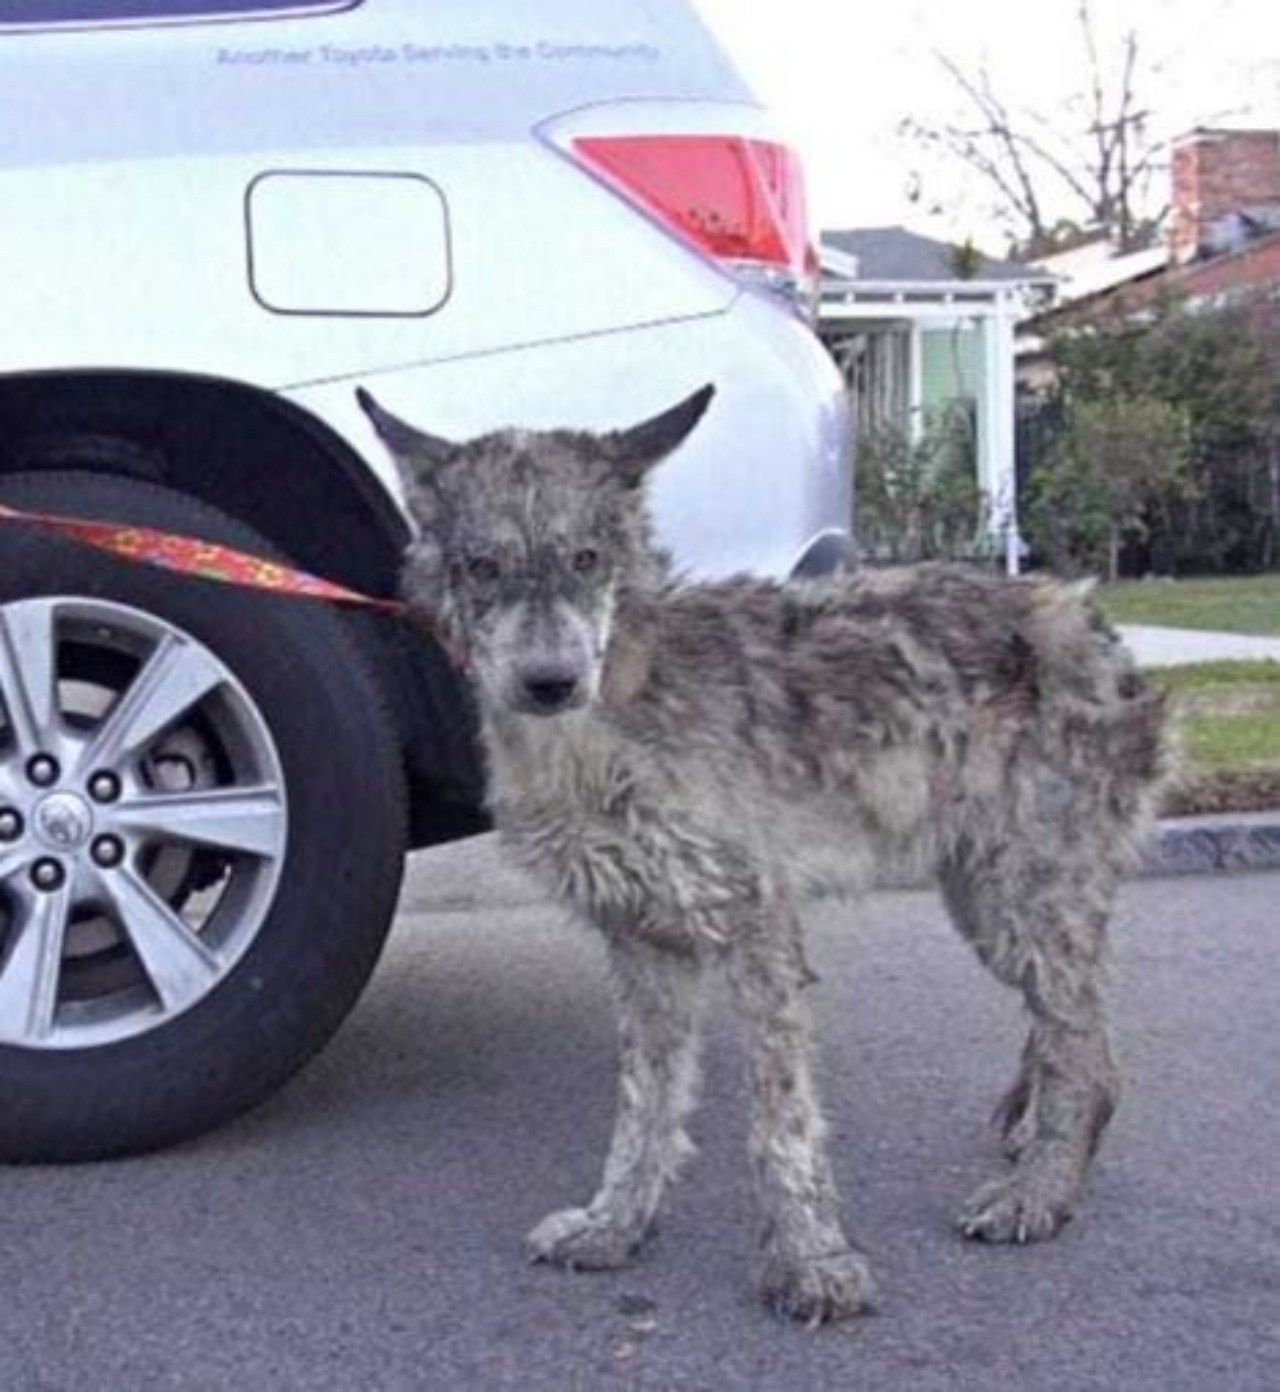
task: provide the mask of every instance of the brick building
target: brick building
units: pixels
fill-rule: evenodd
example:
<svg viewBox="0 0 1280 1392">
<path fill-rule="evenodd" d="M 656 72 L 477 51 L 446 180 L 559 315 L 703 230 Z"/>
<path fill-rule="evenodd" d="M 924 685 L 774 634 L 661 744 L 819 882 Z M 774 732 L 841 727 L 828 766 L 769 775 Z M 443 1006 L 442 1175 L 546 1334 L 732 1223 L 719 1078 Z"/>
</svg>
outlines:
<svg viewBox="0 0 1280 1392">
<path fill-rule="evenodd" d="M 1030 368 L 1036 338 L 1056 328 L 1112 314 L 1138 310 L 1163 295 L 1174 294 L 1192 300 L 1214 300 L 1245 292 L 1280 290 L 1280 130 L 1196 128 L 1176 141 L 1172 152 L 1169 234 L 1166 246 L 1121 258 L 1102 258 L 1115 274 L 1101 276 L 1099 286 L 1084 282 L 1075 294 L 1069 280 L 1062 284 L 1055 305 L 1022 327 Z M 1042 267 L 1055 272 L 1052 257 Z"/>
<path fill-rule="evenodd" d="M 1243 248 L 1254 235 L 1280 231 L 1280 131 L 1196 129 L 1176 142 L 1172 155 L 1170 249 L 1172 263 L 1177 267 Z"/>
</svg>

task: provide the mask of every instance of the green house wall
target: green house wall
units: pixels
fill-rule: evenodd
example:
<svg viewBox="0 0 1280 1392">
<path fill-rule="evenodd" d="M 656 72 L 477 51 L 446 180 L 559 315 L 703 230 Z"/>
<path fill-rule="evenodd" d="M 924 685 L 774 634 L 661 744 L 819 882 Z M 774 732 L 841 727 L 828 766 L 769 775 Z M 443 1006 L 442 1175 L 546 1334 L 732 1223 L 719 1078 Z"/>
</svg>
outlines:
<svg viewBox="0 0 1280 1392">
<path fill-rule="evenodd" d="M 921 405 L 926 417 L 935 409 L 957 399 L 973 402 L 980 398 L 984 388 L 984 357 L 980 332 L 972 326 L 962 326 L 952 329 L 924 329 L 921 334 Z"/>
</svg>

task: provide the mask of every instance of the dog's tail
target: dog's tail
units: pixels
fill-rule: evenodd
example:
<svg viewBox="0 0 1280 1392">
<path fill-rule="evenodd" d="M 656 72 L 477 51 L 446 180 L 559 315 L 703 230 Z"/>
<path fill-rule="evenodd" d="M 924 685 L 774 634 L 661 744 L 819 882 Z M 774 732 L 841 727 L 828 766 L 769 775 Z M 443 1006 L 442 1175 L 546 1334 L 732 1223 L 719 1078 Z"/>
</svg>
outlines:
<svg viewBox="0 0 1280 1392">
<path fill-rule="evenodd" d="M 1113 789 L 1129 788 L 1140 803 L 1149 804 L 1177 773 L 1176 744 L 1172 736 L 1165 693 L 1141 675 L 1131 653 L 1100 611 L 1093 597 L 1094 581 L 1067 584 L 1044 582 L 1035 587 L 1032 608 L 1032 643 L 1042 671 L 1041 691 L 1055 704 L 1068 732 L 1077 728 L 1111 772 Z"/>
</svg>

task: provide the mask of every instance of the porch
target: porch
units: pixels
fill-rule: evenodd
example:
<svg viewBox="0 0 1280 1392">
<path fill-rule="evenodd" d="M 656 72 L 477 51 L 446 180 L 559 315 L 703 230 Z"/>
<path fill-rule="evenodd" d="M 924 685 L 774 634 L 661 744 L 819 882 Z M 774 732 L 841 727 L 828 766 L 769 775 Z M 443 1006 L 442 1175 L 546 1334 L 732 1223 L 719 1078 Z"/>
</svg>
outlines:
<svg viewBox="0 0 1280 1392">
<path fill-rule="evenodd" d="M 847 381 L 858 439 L 896 432 L 911 446 L 919 446 L 938 419 L 967 422 L 972 473 L 985 504 L 985 536 L 975 539 L 975 549 L 998 551 L 1009 573 L 1018 572 L 1022 550 L 1018 532 L 1015 469 L 1014 325 L 1026 312 L 1028 293 L 1047 279 L 1029 267 L 977 257 L 973 265 L 965 261 L 966 252 L 896 228 L 825 233 L 821 242 L 822 276 L 819 329 Z"/>
</svg>

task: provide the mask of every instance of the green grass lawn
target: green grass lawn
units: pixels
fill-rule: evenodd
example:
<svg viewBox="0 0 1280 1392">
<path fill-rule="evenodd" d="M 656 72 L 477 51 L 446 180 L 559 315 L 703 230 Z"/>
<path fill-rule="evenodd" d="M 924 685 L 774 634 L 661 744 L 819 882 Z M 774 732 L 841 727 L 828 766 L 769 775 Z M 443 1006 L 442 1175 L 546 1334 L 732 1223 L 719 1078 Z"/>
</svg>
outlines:
<svg viewBox="0 0 1280 1392">
<path fill-rule="evenodd" d="M 1173 813 L 1262 810 L 1280 808 L 1280 662 L 1249 662 L 1210 663 L 1147 670 L 1147 677 L 1170 692 L 1173 716 L 1179 730 L 1184 762 L 1184 775 L 1170 793 L 1164 811 Z"/>
<path fill-rule="evenodd" d="M 1215 579 L 1133 581 L 1098 588 L 1100 605 L 1113 623 L 1149 625 L 1261 635 L 1280 636 L 1280 573 L 1261 576 Z"/>
</svg>

